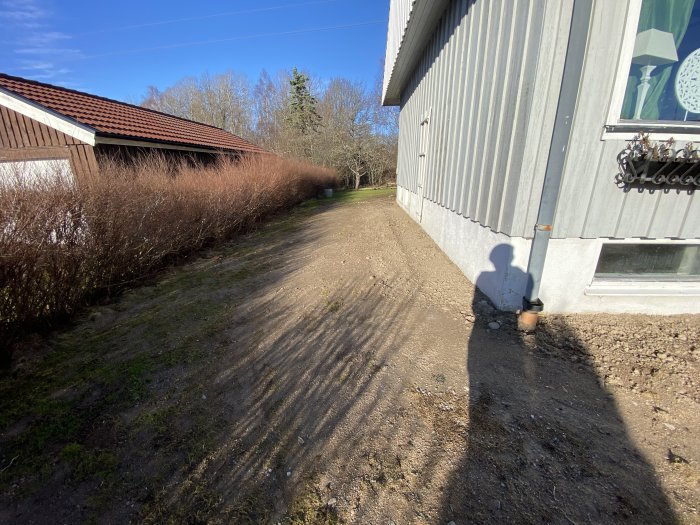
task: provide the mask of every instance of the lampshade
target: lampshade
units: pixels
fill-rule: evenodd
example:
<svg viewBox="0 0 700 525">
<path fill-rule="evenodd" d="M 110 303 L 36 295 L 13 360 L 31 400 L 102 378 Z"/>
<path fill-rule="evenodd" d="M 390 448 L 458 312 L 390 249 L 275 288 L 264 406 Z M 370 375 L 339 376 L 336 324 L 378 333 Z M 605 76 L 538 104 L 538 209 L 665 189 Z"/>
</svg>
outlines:
<svg viewBox="0 0 700 525">
<path fill-rule="evenodd" d="M 651 29 L 637 34 L 635 44 L 632 62 L 638 64 L 656 66 L 676 62 L 678 58 L 675 44 L 673 34 L 655 29 Z"/>
</svg>

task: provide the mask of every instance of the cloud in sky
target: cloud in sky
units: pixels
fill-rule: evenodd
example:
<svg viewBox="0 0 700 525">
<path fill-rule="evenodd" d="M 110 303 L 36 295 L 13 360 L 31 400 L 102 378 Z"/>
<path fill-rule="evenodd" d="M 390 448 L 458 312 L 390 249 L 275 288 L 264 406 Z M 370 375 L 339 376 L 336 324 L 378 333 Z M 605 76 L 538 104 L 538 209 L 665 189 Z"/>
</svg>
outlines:
<svg viewBox="0 0 700 525">
<path fill-rule="evenodd" d="M 19 66 L 17 68 L 36 80 L 52 80 L 65 75 L 71 72 L 71 70 L 49 61 L 38 62 L 28 61 L 21 61 Z"/>
<path fill-rule="evenodd" d="M 52 25 L 52 12 L 42 4 L 42 0 L 0 0 L 0 22 L 10 29 L 14 38 L 11 45 L 11 51 L 16 57 L 15 69 L 26 71 L 27 76 L 39 80 L 62 80 L 70 71 L 65 65 L 65 60 L 79 58 L 83 55 L 80 50 L 70 46 L 71 35 L 56 30 Z"/>
<path fill-rule="evenodd" d="M 22 40 L 26 46 L 41 47 L 53 45 L 58 42 L 69 40 L 72 38 L 70 35 L 56 31 L 43 31 L 30 33 Z"/>
<path fill-rule="evenodd" d="M 40 6 L 33 0 L 3 0 L 0 4 L 0 19 L 8 20 L 21 24 L 28 24 L 35 25 L 36 21 L 46 19 L 50 13 L 45 9 Z"/>
</svg>

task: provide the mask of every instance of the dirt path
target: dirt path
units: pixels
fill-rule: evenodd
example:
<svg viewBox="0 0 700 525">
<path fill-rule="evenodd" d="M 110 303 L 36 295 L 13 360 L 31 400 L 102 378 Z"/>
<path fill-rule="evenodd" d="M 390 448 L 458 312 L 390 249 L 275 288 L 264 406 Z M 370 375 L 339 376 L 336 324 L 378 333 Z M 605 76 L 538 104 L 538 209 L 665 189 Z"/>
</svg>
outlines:
<svg viewBox="0 0 700 525">
<path fill-rule="evenodd" d="M 388 195 L 366 194 L 341 204 L 310 207 L 189 264 L 94 311 L 72 330 L 28 343 L 14 375 L 1 378 L 0 523 L 356 523 L 367 524 L 448 523 L 700 523 L 700 317 L 588 316 L 547 317 L 537 336 L 520 337 L 510 315 L 496 312 Z"/>
</svg>

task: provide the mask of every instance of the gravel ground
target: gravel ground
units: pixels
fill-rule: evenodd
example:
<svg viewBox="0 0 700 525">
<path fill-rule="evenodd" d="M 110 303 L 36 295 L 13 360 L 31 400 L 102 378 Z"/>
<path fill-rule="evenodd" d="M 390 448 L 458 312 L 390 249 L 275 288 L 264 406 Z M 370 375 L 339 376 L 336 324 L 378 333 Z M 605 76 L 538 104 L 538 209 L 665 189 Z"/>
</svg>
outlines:
<svg viewBox="0 0 700 525">
<path fill-rule="evenodd" d="M 544 316 L 537 334 L 520 335 L 512 315 L 496 311 L 394 201 L 394 197 L 365 191 L 357 200 L 309 208 L 175 270 L 112 303 L 96 308 L 72 329 L 26 344 L 14 374 L 0 378 L 4 430 L 0 436 L 0 521 L 8 523 L 76 523 L 80 522 L 448 524 L 487 523 L 700 523 L 700 350 L 700 316 Z"/>
</svg>

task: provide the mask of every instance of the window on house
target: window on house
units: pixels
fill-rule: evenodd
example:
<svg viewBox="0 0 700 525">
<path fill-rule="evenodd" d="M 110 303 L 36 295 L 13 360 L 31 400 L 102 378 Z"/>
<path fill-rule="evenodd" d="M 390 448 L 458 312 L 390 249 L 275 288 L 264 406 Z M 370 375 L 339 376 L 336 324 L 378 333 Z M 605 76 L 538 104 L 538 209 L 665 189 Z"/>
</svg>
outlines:
<svg viewBox="0 0 700 525">
<path fill-rule="evenodd" d="M 603 245 L 601 251 L 594 278 L 607 279 L 651 280 L 670 281 L 700 281 L 700 244 L 644 244 L 612 243 Z"/>
<path fill-rule="evenodd" d="M 69 159 L 48 159 L 46 160 L 34 160 L 0 161 L 0 186 L 10 186 L 32 188 L 42 188 L 49 187 L 57 183 L 72 185 L 74 181 Z"/>
<path fill-rule="evenodd" d="M 620 118 L 624 120 L 647 121 L 700 122 L 700 0 L 643 0 L 631 64 L 628 75 Z"/>
</svg>

